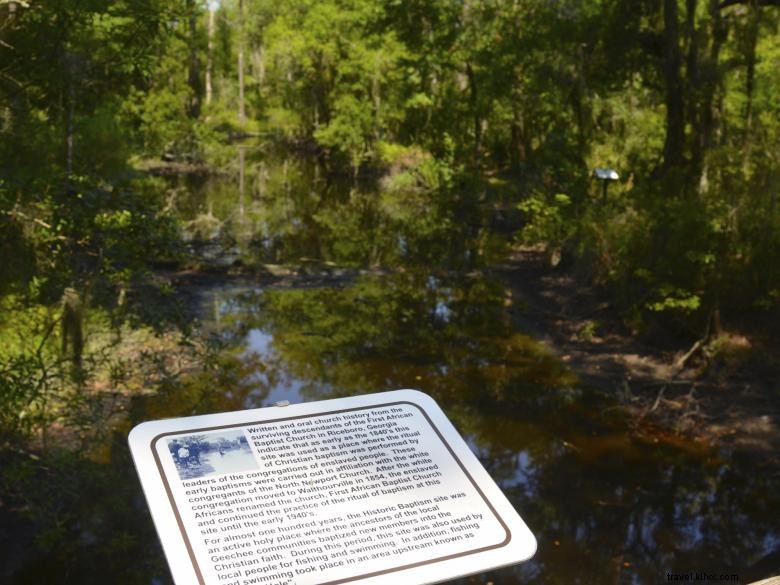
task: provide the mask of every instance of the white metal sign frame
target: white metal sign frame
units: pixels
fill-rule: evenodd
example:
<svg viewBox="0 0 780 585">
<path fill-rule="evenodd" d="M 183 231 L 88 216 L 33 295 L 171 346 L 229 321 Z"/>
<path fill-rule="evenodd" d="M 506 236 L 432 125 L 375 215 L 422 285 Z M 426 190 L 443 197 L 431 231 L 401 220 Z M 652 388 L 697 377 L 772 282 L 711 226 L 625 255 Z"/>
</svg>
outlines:
<svg viewBox="0 0 780 585">
<path fill-rule="evenodd" d="M 166 448 L 165 441 L 182 435 L 221 432 L 311 420 L 315 427 L 318 418 L 374 412 L 378 409 L 398 408 L 414 414 L 419 428 L 427 439 L 425 448 L 437 455 L 436 466 L 445 471 L 444 484 L 471 486 L 469 507 L 489 511 L 483 521 L 492 527 L 467 547 L 453 547 L 453 552 L 444 552 L 439 545 L 432 556 L 417 554 L 399 554 L 389 565 L 387 560 L 370 560 L 325 574 L 296 576 L 291 579 L 271 581 L 265 580 L 244 582 L 285 583 L 292 585 L 334 585 L 344 583 L 379 585 L 395 585 L 401 577 L 406 583 L 419 585 L 439 582 L 521 562 L 530 558 L 536 550 L 536 540 L 518 514 L 432 398 L 417 390 L 399 390 L 387 392 L 285 406 L 146 422 L 135 427 L 130 433 L 129 444 L 144 491 L 173 576 L 177 584 L 226 585 L 224 580 L 218 580 L 210 567 L 202 537 L 188 520 L 183 488 Z M 408 500 L 408 492 L 379 497 L 382 506 Z M 438 493 L 429 487 L 425 494 Z"/>
</svg>

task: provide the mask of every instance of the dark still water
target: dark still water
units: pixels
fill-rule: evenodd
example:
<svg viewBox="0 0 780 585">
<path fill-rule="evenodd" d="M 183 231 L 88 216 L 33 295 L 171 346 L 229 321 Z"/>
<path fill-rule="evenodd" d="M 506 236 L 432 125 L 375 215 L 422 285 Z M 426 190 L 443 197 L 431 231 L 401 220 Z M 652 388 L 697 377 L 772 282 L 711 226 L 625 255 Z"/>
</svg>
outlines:
<svg viewBox="0 0 780 585">
<path fill-rule="evenodd" d="M 280 400 L 300 402 L 406 387 L 421 388 L 436 399 L 536 534 L 540 547 L 533 562 L 465 580 L 474 583 L 666 583 L 666 573 L 697 571 L 737 573 L 744 584 L 773 570 L 767 567 L 780 548 L 780 478 L 764 476 L 755 461 L 729 456 L 653 431 L 631 432 L 605 395 L 580 387 L 576 376 L 536 341 L 514 329 L 507 312 L 503 286 L 498 281 L 476 274 L 436 278 L 422 271 L 367 277 L 332 287 L 218 293 L 208 298 L 214 330 L 237 345 L 237 355 L 258 367 L 242 372 L 226 398 L 230 408 L 262 407 Z"/>
<path fill-rule="evenodd" d="M 506 250 L 505 217 L 518 214 L 513 206 L 504 205 L 500 195 L 490 198 L 503 212 L 486 209 L 486 193 L 466 185 L 454 195 L 443 196 L 430 189 L 430 183 L 437 184 L 437 178 L 424 178 L 411 171 L 398 172 L 392 179 L 369 176 L 357 178 L 329 173 L 312 157 L 292 156 L 287 152 L 247 144 L 224 175 L 205 177 L 193 176 L 170 179 L 168 205 L 183 219 L 184 237 L 192 251 L 210 265 L 221 266 L 324 262 L 352 268 L 418 266 L 442 269 L 468 270 L 499 258 Z"/>
<path fill-rule="evenodd" d="M 742 584 L 780 572 L 780 475 L 766 473 L 754 458 L 718 452 L 652 429 L 632 429 L 606 395 L 582 386 L 574 373 L 538 342 L 517 327 L 506 284 L 490 274 L 489 265 L 501 258 L 506 238 L 476 198 L 428 201 L 423 193 L 381 190 L 375 185 L 347 185 L 325 178 L 312 162 L 245 152 L 244 171 L 217 180 L 173 182 L 172 205 L 183 215 L 188 243 L 204 263 L 228 266 L 283 264 L 333 270 L 329 281 L 286 278 L 267 286 L 216 281 L 192 293 L 199 303 L 200 327 L 218 348 L 199 372 L 132 402 L 127 421 L 91 459 L 64 464 L 56 489 L 19 466 L 18 485 L 27 485 L 27 497 L 7 504 L 31 517 L 33 525 L 12 515 L 0 527 L 1 583 L 91 583 L 165 584 L 171 582 L 124 440 L 131 425 L 142 420 L 267 406 L 283 399 L 295 403 L 401 388 L 417 388 L 433 396 L 536 535 L 540 546 L 532 562 L 463 579 L 462 584 L 658 584 L 667 582 L 667 573 L 699 572 L 737 574 Z"/>
</svg>

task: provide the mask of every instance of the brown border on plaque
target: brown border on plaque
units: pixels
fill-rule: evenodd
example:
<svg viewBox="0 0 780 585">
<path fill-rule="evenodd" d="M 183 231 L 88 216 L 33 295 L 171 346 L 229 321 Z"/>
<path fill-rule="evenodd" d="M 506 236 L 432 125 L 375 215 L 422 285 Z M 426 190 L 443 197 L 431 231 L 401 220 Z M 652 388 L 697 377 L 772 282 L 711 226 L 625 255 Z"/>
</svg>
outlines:
<svg viewBox="0 0 780 585">
<path fill-rule="evenodd" d="M 512 535 L 510 530 L 476 482 L 456 455 L 439 430 L 421 406 L 409 401 L 398 401 L 389 403 L 383 403 L 312 414 L 284 417 L 262 421 L 241 423 L 161 433 L 152 439 L 150 447 L 175 516 L 200 585 L 206 585 L 173 495 L 166 475 L 156 449 L 156 444 L 162 437 L 220 430 L 231 428 L 274 423 L 306 418 L 332 415 L 361 410 L 381 408 L 404 404 L 412 406 L 419 410 L 473 486 L 504 530 L 506 535 L 503 541 L 493 545 L 486 546 L 471 550 L 395 567 L 322 583 L 321 585 L 336 585 L 443 561 L 504 547 L 511 541 Z"/>
</svg>

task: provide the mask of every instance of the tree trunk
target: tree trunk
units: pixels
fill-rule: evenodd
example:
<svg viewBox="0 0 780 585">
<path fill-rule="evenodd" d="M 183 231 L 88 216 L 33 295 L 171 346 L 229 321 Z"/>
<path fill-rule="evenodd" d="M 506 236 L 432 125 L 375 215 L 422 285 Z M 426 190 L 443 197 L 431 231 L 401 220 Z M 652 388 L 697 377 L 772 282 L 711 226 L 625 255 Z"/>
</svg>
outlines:
<svg viewBox="0 0 780 585">
<path fill-rule="evenodd" d="M 525 122 L 524 116 L 520 106 L 513 104 L 513 119 L 511 128 L 510 151 L 510 162 L 513 167 L 517 168 L 527 161 L 527 156 Z"/>
<path fill-rule="evenodd" d="M 664 69 L 666 116 L 666 134 L 664 148 L 664 170 L 668 171 L 682 166 L 684 162 L 684 130 L 685 126 L 683 85 L 681 75 L 681 53 L 679 45 L 679 34 L 677 0 L 664 0 L 663 5 L 664 29 L 663 39 L 664 45 Z"/>
<path fill-rule="evenodd" d="M 192 118 L 196 118 L 200 115 L 201 105 L 200 68 L 196 41 L 197 27 L 197 10 L 194 0 L 188 1 L 189 25 L 189 39 L 190 51 L 188 63 L 188 84 L 191 90 L 188 107 L 188 115 Z"/>
<path fill-rule="evenodd" d="M 703 145 L 705 149 L 709 148 L 713 145 L 718 116 L 715 115 L 723 108 L 716 105 L 719 90 L 722 84 L 722 73 L 719 61 L 721 49 L 728 36 L 727 25 L 721 16 L 721 12 L 718 0 L 710 0 L 710 10 L 712 25 L 712 42 L 710 48 L 708 60 L 708 73 L 705 85 L 706 100 L 703 121 Z"/>
<path fill-rule="evenodd" d="M 510 165 L 514 168 L 518 168 L 526 162 L 530 148 L 528 142 L 526 127 L 526 120 L 523 105 L 523 93 L 522 86 L 523 82 L 521 75 L 517 74 L 511 94 L 512 104 L 512 118 L 509 151 L 509 157 Z"/>
<path fill-rule="evenodd" d="M 61 353 L 63 357 L 72 361 L 74 367 L 80 367 L 84 345 L 83 323 L 84 319 L 84 308 L 82 298 L 74 288 L 67 287 L 64 291 L 61 302 L 62 306 L 61 329 Z"/>
<path fill-rule="evenodd" d="M 75 87 L 76 67 L 75 56 L 67 50 L 65 55 L 66 95 L 66 112 L 65 159 L 66 173 L 69 178 L 73 174 L 75 119 L 76 93 Z"/>
<path fill-rule="evenodd" d="M 209 6 L 208 27 L 208 42 L 207 65 L 205 79 L 205 102 L 208 106 L 211 102 L 213 97 L 212 76 L 213 78 L 213 54 L 214 44 L 215 22 L 215 11 L 212 6 Z"/>
<path fill-rule="evenodd" d="M 241 145 L 238 147 L 239 161 L 239 178 L 240 212 L 243 218 L 244 210 L 245 180 L 245 146 Z"/>
<path fill-rule="evenodd" d="M 239 38 L 238 57 L 238 121 L 240 126 L 244 127 L 246 123 L 245 98 L 245 84 L 244 61 L 245 44 L 244 25 L 244 4 L 243 0 L 239 0 L 239 10 L 238 15 L 239 21 L 238 34 Z"/>
<path fill-rule="evenodd" d="M 243 47 L 240 47 L 238 54 L 238 121 L 240 126 L 243 127 L 246 125 L 245 95 L 244 54 Z"/>
<path fill-rule="evenodd" d="M 482 134 L 482 122 L 478 108 L 478 90 L 475 75 L 472 66 L 468 62 L 466 69 L 470 93 L 470 101 L 473 119 L 474 145 L 474 160 L 475 164 L 479 164 L 481 150 Z"/>
<path fill-rule="evenodd" d="M 257 82 L 262 85 L 265 80 L 266 71 L 265 62 L 265 49 L 263 45 L 259 47 L 254 47 L 252 51 L 252 61 L 254 72 L 254 76 Z"/>
<path fill-rule="evenodd" d="M 696 15 L 698 0 L 686 0 L 685 35 L 688 45 L 684 91 L 687 98 L 687 121 L 694 132 L 691 144 L 691 153 L 689 171 L 689 178 L 692 182 L 701 174 L 703 151 L 701 133 L 706 97 L 702 91 L 703 87 L 700 68 L 700 31 L 696 26 Z"/>
<path fill-rule="evenodd" d="M 247 222 L 245 204 L 245 145 L 238 145 L 239 163 L 239 205 L 238 236 L 238 240 L 245 246 L 251 236 L 247 227 Z"/>
<path fill-rule="evenodd" d="M 75 102 L 75 85 L 73 77 L 74 73 L 74 68 L 70 65 L 68 75 L 68 94 L 66 142 L 66 172 L 69 177 L 73 172 L 74 148 Z"/>
<path fill-rule="evenodd" d="M 587 96 L 588 94 L 585 76 L 586 66 L 586 60 L 585 53 L 582 47 L 578 47 L 578 68 L 574 75 L 571 95 L 573 111 L 577 124 L 577 130 L 579 158 L 584 168 L 586 161 L 587 156 L 590 132 L 592 125 L 592 114 L 589 107 Z"/>
<path fill-rule="evenodd" d="M 745 116 L 745 135 L 746 145 L 750 143 L 752 127 L 753 99 L 755 78 L 756 52 L 760 14 L 760 8 L 751 3 L 749 7 L 747 36 L 745 49 L 746 67 L 746 72 L 745 91 L 746 95 Z"/>
<path fill-rule="evenodd" d="M 374 115 L 374 122 L 373 135 L 376 140 L 381 139 L 381 91 L 379 77 L 377 73 L 372 79 L 371 88 L 371 94 L 373 103 Z"/>
<path fill-rule="evenodd" d="M 713 146 L 722 108 L 722 71 L 719 61 L 721 49 L 728 32 L 724 21 L 721 17 L 720 0 L 709 0 L 710 36 L 709 50 L 699 64 L 700 80 L 693 127 L 692 154 L 692 162 L 690 174 L 691 183 L 700 193 L 706 191 L 708 182 L 707 153 Z"/>
</svg>

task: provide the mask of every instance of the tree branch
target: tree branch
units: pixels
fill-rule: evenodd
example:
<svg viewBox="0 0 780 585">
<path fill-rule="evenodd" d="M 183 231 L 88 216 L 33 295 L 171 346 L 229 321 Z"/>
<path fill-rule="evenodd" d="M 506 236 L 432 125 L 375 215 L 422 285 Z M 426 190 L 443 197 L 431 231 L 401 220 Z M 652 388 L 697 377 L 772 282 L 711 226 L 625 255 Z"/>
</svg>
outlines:
<svg viewBox="0 0 780 585">
<path fill-rule="evenodd" d="M 30 221 L 48 229 L 52 229 L 51 225 L 38 218 L 32 217 L 20 211 L 14 209 L 9 211 L 4 211 L 5 214 L 13 218 L 20 217 L 23 219 Z"/>
</svg>

